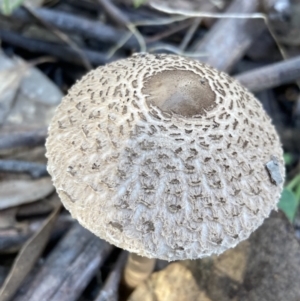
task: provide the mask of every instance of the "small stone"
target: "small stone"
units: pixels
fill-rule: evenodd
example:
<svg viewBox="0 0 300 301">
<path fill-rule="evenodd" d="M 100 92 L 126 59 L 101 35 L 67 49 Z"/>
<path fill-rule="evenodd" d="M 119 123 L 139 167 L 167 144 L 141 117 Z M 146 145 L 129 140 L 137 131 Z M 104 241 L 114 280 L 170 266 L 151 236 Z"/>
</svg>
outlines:
<svg viewBox="0 0 300 301">
<path fill-rule="evenodd" d="M 266 165 L 266 167 L 270 176 L 271 182 L 276 185 L 283 183 L 283 179 L 281 175 L 279 166 L 279 162 L 276 156 L 271 156 L 271 161 L 269 161 Z"/>
</svg>

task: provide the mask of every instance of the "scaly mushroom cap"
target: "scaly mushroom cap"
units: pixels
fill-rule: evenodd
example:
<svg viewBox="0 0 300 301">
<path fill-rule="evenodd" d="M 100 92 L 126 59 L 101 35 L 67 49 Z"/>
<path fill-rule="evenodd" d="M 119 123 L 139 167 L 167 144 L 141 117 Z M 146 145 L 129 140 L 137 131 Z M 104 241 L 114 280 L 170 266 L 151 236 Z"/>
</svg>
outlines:
<svg viewBox="0 0 300 301">
<path fill-rule="evenodd" d="M 143 256 L 172 260 L 198 258 L 222 252 L 248 237 L 263 221 L 275 207 L 282 191 L 284 174 L 283 154 L 280 142 L 273 125 L 256 98 L 237 82 L 227 75 L 199 62 L 173 55 L 157 55 L 143 54 L 109 64 L 90 72 L 73 86 L 58 108 L 50 126 L 47 144 L 48 169 L 60 197 L 65 206 L 82 225 L 100 237 L 119 247 Z"/>
</svg>

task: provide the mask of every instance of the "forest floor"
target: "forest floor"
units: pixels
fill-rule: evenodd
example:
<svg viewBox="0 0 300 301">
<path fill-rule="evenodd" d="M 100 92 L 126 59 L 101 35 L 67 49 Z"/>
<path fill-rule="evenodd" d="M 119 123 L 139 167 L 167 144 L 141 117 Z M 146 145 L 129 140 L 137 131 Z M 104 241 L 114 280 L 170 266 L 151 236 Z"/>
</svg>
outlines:
<svg viewBox="0 0 300 301">
<path fill-rule="evenodd" d="M 158 261 L 151 277 L 134 291 L 128 300 L 146 300 L 251 301 L 300 301 L 300 214 L 299 210 L 300 196 L 300 0 L 175 0 L 171 1 L 111 0 L 0 0 L 0 93 L 0 285 L 0 301 L 14 300 L 19 301 L 83 301 L 118 300 L 118 286 L 127 254 L 94 236 L 76 223 L 62 206 L 46 168 L 45 147 L 48 126 L 57 106 L 70 87 L 91 69 L 119 59 L 128 57 L 137 52 L 172 53 L 202 61 L 230 74 L 255 94 L 271 118 L 278 132 L 283 145 L 286 168 L 286 183 L 278 206 L 280 210 L 273 213 L 250 238 L 218 257 L 171 263 Z"/>
</svg>

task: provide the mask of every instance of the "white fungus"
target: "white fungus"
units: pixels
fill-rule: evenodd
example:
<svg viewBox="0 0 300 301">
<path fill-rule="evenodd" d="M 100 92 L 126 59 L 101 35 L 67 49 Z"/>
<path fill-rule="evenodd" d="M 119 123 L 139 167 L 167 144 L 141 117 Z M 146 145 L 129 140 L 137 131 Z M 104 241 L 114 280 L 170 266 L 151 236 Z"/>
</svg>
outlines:
<svg viewBox="0 0 300 301">
<path fill-rule="evenodd" d="M 117 61 L 91 71 L 73 86 L 58 108 L 50 126 L 47 144 L 48 169 L 58 193 L 64 205 L 81 224 L 100 237 L 117 246 L 143 256 L 168 260 L 194 259 L 221 253 L 249 236 L 276 207 L 283 187 L 284 170 L 283 155 L 280 141 L 273 125 L 256 98 L 236 81 L 226 74 L 199 62 L 174 55 L 162 55 L 140 54 L 127 59 Z M 276 182 L 272 178 L 266 164 L 271 161 L 276 162 Z"/>
</svg>

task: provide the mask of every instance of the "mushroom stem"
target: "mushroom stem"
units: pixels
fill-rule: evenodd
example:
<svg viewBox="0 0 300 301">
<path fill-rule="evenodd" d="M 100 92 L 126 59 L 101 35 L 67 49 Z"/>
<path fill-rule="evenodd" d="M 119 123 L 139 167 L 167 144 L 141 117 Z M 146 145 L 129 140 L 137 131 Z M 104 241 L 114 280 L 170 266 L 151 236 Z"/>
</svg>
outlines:
<svg viewBox="0 0 300 301">
<path fill-rule="evenodd" d="M 123 280 L 126 285 L 129 289 L 133 289 L 138 286 L 138 284 L 147 279 L 149 275 L 153 272 L 156 260 L 157 259 L 152 259 L 145 257 L 143 257 L 133 253 L 129 253 L 128 260 L 124 271 Z"/>
</svg>

